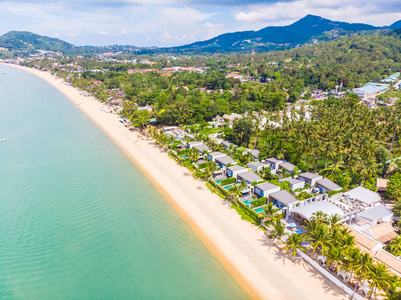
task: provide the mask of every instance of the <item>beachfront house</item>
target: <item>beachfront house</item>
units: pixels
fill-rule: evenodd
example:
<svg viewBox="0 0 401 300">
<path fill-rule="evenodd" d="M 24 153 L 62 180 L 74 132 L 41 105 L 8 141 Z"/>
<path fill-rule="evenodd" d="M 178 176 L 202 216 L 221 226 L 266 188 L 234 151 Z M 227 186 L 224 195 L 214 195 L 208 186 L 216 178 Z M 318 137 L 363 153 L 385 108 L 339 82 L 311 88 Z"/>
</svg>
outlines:
<svg viewBox="0 0 401 300">
<path fill-rule="evenodd" d="M 345 197 L 352 203 L 356 204 L 357 203 L 365 207 L 368 207 L 377 205 L 381 200 L 381 198 L 379 194 L 363 187 L 359 186 L 359 187 L 353 189 L 349 191 L 344 193 Z"/>
<path fill-rule="evenodd" d="M 196 145 L 191 148 L 193 148 L 197 150 L 199 150 L 197 151 L 201 154 L 205 152 L 209 152 L 210 150 L 208 146 L 204 144 L 199 144 L 201 145 Z"/>
<path fill-rule="evenodd" d="M 303 200 L 305 201 L 300 201 L 300 206 L 296 203 L 290 204 L 288 208 L 289 212 L 286 216 L 292 216 L 295 220 L 299 220 L 302 224 L 303 220 L 311 221 L 310 220 L 313 214 L 319 211 L 327 215 L 327 216 L 331 216 L 336 214 L 342 218 L 344 217 L 344 213 L 342 209 L 330 202 L 326 201 L 318 201 L 312 202 L 308 200 Z"/>
<path fill-rule="evenodd" d="M 245 172 L 248 172 L 248 168 L 247 168 L 240 166 L 231 166 L 226 168 L 226 173 L 227 177 L 235 177 L 233 178 L 237 179 L 238 174 Z"/>
<path fill-rule="evenodd" d="M 318 174 L 306 172 L 307 173 L 303 173 L 298 176 L 298 179 L 304 181 L 305 183 L 309 183 L 312 187 L 314 187 L 316 183 L 316 181 L 323 179 L 323 176 L 322 176 Z"/>
<path fill-rule="evenodd" d="M 259 160 L 260 151 L 256 149 L 247 149 L 247 152 L 252 155 L 253 158 L 257 160 L 258 158 Z"/>
<path fill-rule="evenodd" d="M 317 180 L 316 183 L 316 188 L 318 188 L 321 194 L 322 193 L 332 191 L 339 191 L 342 189 L 341 186 L 338 185 L 332 181 L 326 178 L 322 178 L 324 179 Z"/>
<path fill-rule="evenodd" d="M 192 141 L 194 142 L 188 142 L 187 144 L 187 148 L 189 149 L 194 147 L 195 146 L 202 145 L 205 143 L 197 141 Z"/>
<path fill-rule="evenodd" d="M 290 183 L 290 187 L 293 191 L 299 189 L 303 189 L 305 185 L 305 181 L 300 180 L 289 177 L 288 178 L 280 179 L 279 182 L 281 183 L 285 181 L 289 182 Z"/>
<path fill-rule="evenodd" d="M 237 163 L 234 159 L 229 156 L 221 156 L 223 157 L 219 157 L 215 158 L 215 163 L 219 165 L 221 168 L 225 169 L 227 166 L 232 165 L 237 165 Z"/>
<path fill-rule="evenodd" d="M 257 173 L 261 172 L 263 168 L 270 167 L 267 164 L 259 162 L 252 162 L 247 164 L 248 168 L 249 168 L 253 171 Z"/>
<path fill-rule="evenodd" d="M 367 223 L 371 225 L 375 225 L 379 223 L 388 222 L 392 220 L 394 215 L 392 211 L 388 209 L 387 209 L 385 205 L 379 205 L 365 210 L 357 214 L 356 219 L 357 222 L 362 222 Z"/>
<path fill-rule="evenodd" d="M 280 187 L 270 183 L 266 182 L 264 183 L 262 183 L 255 185 L 254 190 L 254 194 L 258 196 L 259 197 L 264 197 L 268 198 L 270 194 L 280 191 L 281 188 Z"/>
<path fill-rule="evenodd" d="M 270 166 L 272 173 L 275 174 L 278 169 L 280 164 L 284 162 L 285 161 L 274 158 L 269 158 L 265 160 L 265 163 Z"/>
<path fill-rule="evenodd" d="M 277 192 L 269 194 L 269 202 L 271 202 L 280 209 L 282 209 L 286 207 L 290 204 L 298 201 L 296 198 L 287 191 L 286 190 L 282 190 Z"/>
<path fill-rule="evenodd" d="M 237 181 L 244 181 L 248 186 L 252 184 L 254 182 L 260 182 L 264 180 L 252 171 L 246 171 L 248 172 L 244 172 L 238 173 L 237 177 Z"/>
<path fill-rule="evenodd" d="M 219 158 L 227 156 L 225 153 L 217 152 L 211 152 L 213 153 L 208 153 L 207 157 L 209 161 L 211 161 L 215 162 L 216 158 Z"/>
<path fill-rule="evenodd" d="M 294 164 L 288 162 L 284 162 L 280 164 L 279 163 L 278 170 L 282 170 L 285 169 L 288 173 L 293 174 L 296 167 Z"/>
<path fill-rule="evenodd" d="M 398 235 L 391 224 L 387 222 L 378 224 L 375 225 L 367 228 L 361 231 L 383 244 L 387 244 L 389 242 L 393 239 L 398 237 Z"/>
<path fill-rule="evenodd" d="M 239 147 L 235 144 L 231 142 L 227 141 L 224 141 L 221 143 L 224 149 L 236 148 Z"/>
</svg>

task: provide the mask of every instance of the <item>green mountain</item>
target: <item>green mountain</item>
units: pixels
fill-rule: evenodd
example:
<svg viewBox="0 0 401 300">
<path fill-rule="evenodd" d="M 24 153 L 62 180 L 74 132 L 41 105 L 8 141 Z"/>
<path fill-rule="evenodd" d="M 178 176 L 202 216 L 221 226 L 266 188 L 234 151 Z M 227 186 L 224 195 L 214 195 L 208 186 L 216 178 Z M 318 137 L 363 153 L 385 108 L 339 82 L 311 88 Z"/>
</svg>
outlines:
<svg viewBox="0 0 401 300">
<path fill-rule="evenodd" d="M 401 20 L 394 22 L 393 24 L 389 26 L 391 29 L 395 29 L 395 30 L 397 29 L 401 29 Z"/>
<path fill-rule="evenodd" d="M 170 48 L 177 50 L 197 50 L 195 49 L 210 51 L 234 51 L 242 49 L 262 47 L 268 48 L 289 47 L 311 42 L 313 39 L 322 40 L 329 40 L 334 39 L 340 36 L 367 31 L 372 31 L 383 28 L 370 25 L 357 23 L 351 23 L 332 21 L 318 16 L 308 15 L 307 16 L 288 26 L 270 26 L 257 31 L 248 31 L 223 34 L 211 39 L 182 46 Z"/>
<path fill-rule="evenodd" d="M 77 47 L 71 44 L 56 38 L 52 38 L 24 31 L 12 31 L 7 33 L 0 37 L 0 47 L 4 47 L 11 50 L 28 51 L 42 50 L 51 51 L 59 51 L 65 53 L 70 53 L 77 52 Z"/>
</svg>

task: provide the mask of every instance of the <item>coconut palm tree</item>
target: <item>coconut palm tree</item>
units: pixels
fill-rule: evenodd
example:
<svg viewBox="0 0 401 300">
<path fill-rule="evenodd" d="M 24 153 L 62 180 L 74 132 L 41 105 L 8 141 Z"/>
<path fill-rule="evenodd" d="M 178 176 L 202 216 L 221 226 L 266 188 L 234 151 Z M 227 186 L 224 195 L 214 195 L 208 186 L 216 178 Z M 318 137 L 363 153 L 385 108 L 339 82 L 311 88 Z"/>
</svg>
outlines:
<svg viewBox="0 0 401 300">
<path fill-rule="evenodd" d="M 344 249 L 340 247 L 331 247 L 328 252 L 327 255 L 327 262 L 330 264 L 334 264 L 335 271 L 337 274 L 339 267 L 343 267 L 343 264 L 345 257 Z"/>
<path fill-rule="evenodd" d="M 319 250 L 322 255 L 327 255 L 328 252 L 330 248 L 332 242 L 331 242 L 328 230 L 326 225 L 322 224 L 321 224 L 314 230 L 310 232 L 308 232 L 307 239 L 310 243 L 312 244 L 308 247 L 313 248 L 313 252 L 316 252 L 316 250 Z"/>
<path fill-rule="evenodd" d="M 367 277 L 367 273 L 368 275 L 371 271 L 373 267 L 373 260 L 369 253 L 363 253 L 357 262 L 354 267 L 355 274 L 362 279 L 362 282 L 364 282 Z"/>
<path fill-rule="evenodd" d="M 293 234 L 289 236 L 286 242 L 286 246 L 282 249 L 287 250 L 287 249 L 291 250 L 291 254 L 294 258 L 296 256 L 297 252 L 297 250 L 305 251 L 305 249 L 302 245 L 302 243 L 304 240 L 304 236 L 302 235 L 297 234 Z"/>
<path fill-rule="evenodd" d="M 384 291 L 388 286 L 388 285 L 390 278 L 386 265 L 382 263 L 376 263 L 378 264 L 374 264 L 372 269 L 371 270 L 367 275 L 367 277 L 370 281 L 369 287 L 371 288 L 371 292 L 369 298 L 370 299 L 377 289 Z"/>
<path fill-rule="evenodd" d="M 232 198 L 233 203 L 237 203 L 238 199 L 238 198 L 241 194 L 242 189 L 240 185 L 238 184 L 233 184 L 228 190 L 228 192 L 232 195 L 231 200 Z"/>
<path fill-rule="evenodd" d="M 272 228 L 268 237 L 274 241 L 276 241 L 280 240 L 286 235 L 285 230 L 285 226 L 282 224 L 280 219 L 275 219 L 272 224 L 271 227 Z"/>
<path fill-rule="evenodd" d="M 268 223 L 272 221 L 276 220 L 279 215 L 280 209 L 279 209 L 275 206 L 274 206 L 272 202 L 270 202 L 265 206 L 263 208 L 264 210 L 266 215 L 266 219 Z"/>
</svg>

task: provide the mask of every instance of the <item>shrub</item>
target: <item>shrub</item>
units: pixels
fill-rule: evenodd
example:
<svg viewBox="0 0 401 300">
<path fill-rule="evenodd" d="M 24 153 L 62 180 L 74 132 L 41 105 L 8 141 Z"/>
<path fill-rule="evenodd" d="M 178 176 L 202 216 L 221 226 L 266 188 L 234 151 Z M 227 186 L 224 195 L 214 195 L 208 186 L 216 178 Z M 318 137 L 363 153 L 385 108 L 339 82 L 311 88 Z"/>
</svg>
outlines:
<svg viewBox="0 0 401 300">
<path fill-rule="evenodd" d="M 237 182 L 235 181 L 237 180 L 233 177 L 229 177 L 231 178 L 228 178 L 221 180 L 220 185 L 223 186 L 233 183 Z"/>
<path fill-rule="evenodd" d="M 267 204 L 267 199 L 266 197 L 263 197 L 259 198 L 259 199 L 252 202 L 252 206 L 255 207 L 261 206 Z"/>
<path fill-rule="evenodd" d="M 223 188 L 214 181 L 215 180 L 210 179 L 209 182 L 212 186 L 218 189 L 223 195 L 227 196 L 229 192 L 225 189 Z"/>
<path fill-rule="evenodd" d="M 206 167 L 207 166 L 207 162 L 202 162 L 204 163 L 201 163 L 197 166 L 201 169 L 202 169 Z"/>
</svg>

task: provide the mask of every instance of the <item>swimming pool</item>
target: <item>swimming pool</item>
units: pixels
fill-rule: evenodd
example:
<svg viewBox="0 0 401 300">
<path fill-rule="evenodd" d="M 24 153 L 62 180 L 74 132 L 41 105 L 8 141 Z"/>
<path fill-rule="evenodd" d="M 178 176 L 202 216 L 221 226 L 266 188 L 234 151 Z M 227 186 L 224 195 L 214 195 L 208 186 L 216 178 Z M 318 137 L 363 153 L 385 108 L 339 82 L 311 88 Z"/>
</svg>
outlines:
<svg viewBox="0 0 401 300">
<path fill-rule="evenodd" d="M 220 184 L 222 180 L 223 179 L 219 179 L 215 181 L 219 186 Z"/>
<path fill-rule="evenodd" d="M 302 231 L 300 230 L 295 230 L 294 232 L 298 234 L 302 234 Z"/>
<path fill-rule="evenodd" d="M 249 207 L 250 207 L 250 204 L 255 200 L 247 200 L 242 202 Z"/>
<path fill-rule="evenodd" d="M 263 208 L 263 207 L 261 207 L 253 210 L 256 212 L 257 212 L 257 213 L 262 215 L 263 214 L 264 216 L 265 212 Z"/>
<path fill-rule="evenodd" d="M 223 188 L 227 190 L 233 186 L 232 184 L 228 185 L 227 185 L 223 187 Z"/>
</svg>

